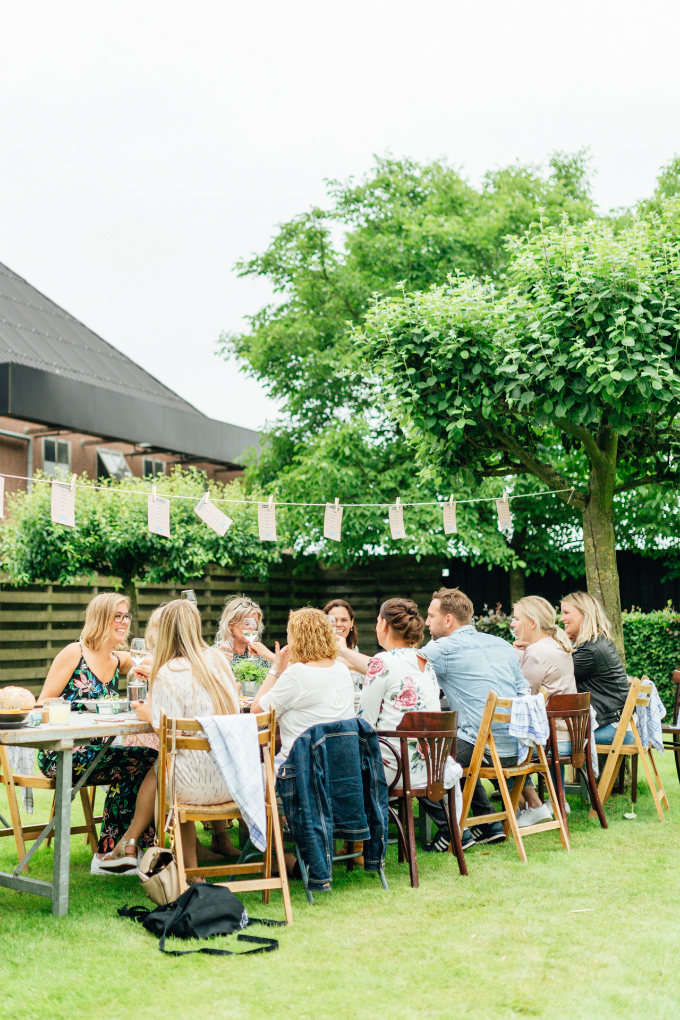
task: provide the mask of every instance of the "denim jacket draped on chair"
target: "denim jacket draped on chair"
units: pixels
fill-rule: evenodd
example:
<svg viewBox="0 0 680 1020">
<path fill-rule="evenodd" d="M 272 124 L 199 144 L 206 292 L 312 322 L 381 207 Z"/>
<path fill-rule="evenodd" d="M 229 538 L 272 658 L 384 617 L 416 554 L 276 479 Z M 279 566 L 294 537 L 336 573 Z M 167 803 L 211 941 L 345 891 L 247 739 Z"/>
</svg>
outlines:
<svg viewBox="0 0 680 1020">
<path fill-rule="evenodd" d="M 333 839 L 364 841 L 364 867 L 366 871 L 379 872 L 384 865 L 388 825 L 387 789 L 379 742 L 375 730 L 360 718 L 315 725 L 296 738 L 287 761 L 280 768 L 277 785 L 290 831 L 309 870 L 309 888 L 320 891 L 329 889 L 332 875 Z"/>
</svg>

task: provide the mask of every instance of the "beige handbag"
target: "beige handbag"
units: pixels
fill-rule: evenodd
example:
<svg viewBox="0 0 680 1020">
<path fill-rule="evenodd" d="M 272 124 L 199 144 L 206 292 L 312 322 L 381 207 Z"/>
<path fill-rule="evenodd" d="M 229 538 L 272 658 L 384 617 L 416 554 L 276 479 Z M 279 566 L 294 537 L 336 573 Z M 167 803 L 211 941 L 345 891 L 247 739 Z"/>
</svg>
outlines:
<svg viewBox="0 0 680 1020">
<path fill-rule="evenodd" d="M 181 894 L 178 871 L 173 850 L 157 846 L 153 846 L 146 850 L 139 863 L 139 875 L 142 887 L 148 898 L 158 905 L 162 906 L 175 901 Z"/>
<path fill-rule="evenodd" d="M 174 852 L 174 834 L 173 821 L 176 811 L 176 802 L 174 778 L 176 747 L 176 720 L 173 719 L 172 744 L 169 774 L 170 778 L 169 789 L 173 806 L 163 824 L 163 832 L 170 832 L 171 840 L 171 849 L 157 845 L 147 849 L 142 856 L 138 866 L 140 881 L 147 897 L 160 906 L 173 902 L 186 890 L 180 887 L 179 875 Z"/>
</svg>

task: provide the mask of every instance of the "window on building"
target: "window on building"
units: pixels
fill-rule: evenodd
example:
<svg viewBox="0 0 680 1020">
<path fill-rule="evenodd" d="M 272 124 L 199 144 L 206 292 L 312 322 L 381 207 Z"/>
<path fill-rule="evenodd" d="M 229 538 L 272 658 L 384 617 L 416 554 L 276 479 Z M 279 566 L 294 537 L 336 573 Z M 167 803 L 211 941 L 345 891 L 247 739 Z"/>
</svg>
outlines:
<svg viewBox="0 0 680 1020">
<path fill-rule="evenodd" d="M 121 451 L 103 448 L 97 448 L 97 477 L 107 477 L 118 480 L 132 476 L 132 472 L 127 462 L 125 457 Z"/>
<path fill-rule="evenodd" d="M 155 478 L 166 473 L 166 462 L 162 460 L 147 458 L 143 458 L 143 476 Z"/>
<path fill-rule="evenodd" d="M 71 453 L 71 441 L 53 438 L 43 438 L 43 470 L 46 475 L 54 477 L 69 477 L 70 473 Z"/>
</svg>

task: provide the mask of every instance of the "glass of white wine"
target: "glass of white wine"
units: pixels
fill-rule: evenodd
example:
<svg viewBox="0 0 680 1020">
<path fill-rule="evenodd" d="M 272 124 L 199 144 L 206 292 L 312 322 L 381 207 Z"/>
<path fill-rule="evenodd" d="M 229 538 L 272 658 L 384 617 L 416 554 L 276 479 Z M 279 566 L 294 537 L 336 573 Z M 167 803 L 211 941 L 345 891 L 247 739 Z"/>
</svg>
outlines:
<svg viewBox="0 0 680 1020">
<path fill-rule="evenodd" d="M 333 614 L 329 614 L 328 617 L 331 626 L 333 630 L 336 635 L 342 635 L 343 631 L 342 625 L 341 625 Z"/>
<path fill-rule="evenodd" d="M 249 643 L 257 640 L 258 636 L 258 630 L 257 619 L 250 617 L 243 620 L 242 630 L 244 639 Z"/>
<path fill-rule="evenodd" d="M 130 643 L 130 652 L 134 666 L 138 666 L 142 661 L 146 653 L 145 640 L 142 638 L 133 638 Z"/>
</svg>

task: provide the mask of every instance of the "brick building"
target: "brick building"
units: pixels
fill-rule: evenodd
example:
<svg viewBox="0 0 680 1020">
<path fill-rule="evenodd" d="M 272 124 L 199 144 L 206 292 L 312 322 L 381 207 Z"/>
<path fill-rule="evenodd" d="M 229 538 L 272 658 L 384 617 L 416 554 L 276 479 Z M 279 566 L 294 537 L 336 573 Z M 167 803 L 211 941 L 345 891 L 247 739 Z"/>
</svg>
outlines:
<svg viewBox="0 0 680 1020">
<path fill-rule="evenodd" d="M 7 492 L 24 486 L 37 470 L 53 476 L 87 473 L 89 477 L 157 476 L 168 472 L 174 464 L 195 465 L 209 477 L 226 481 L 240 472 L 245 449 L 258 446 L 259 433 L 207 417 L 0 262 L 0 473 L 20 478 L 5 478 Z"/>
</svg>

